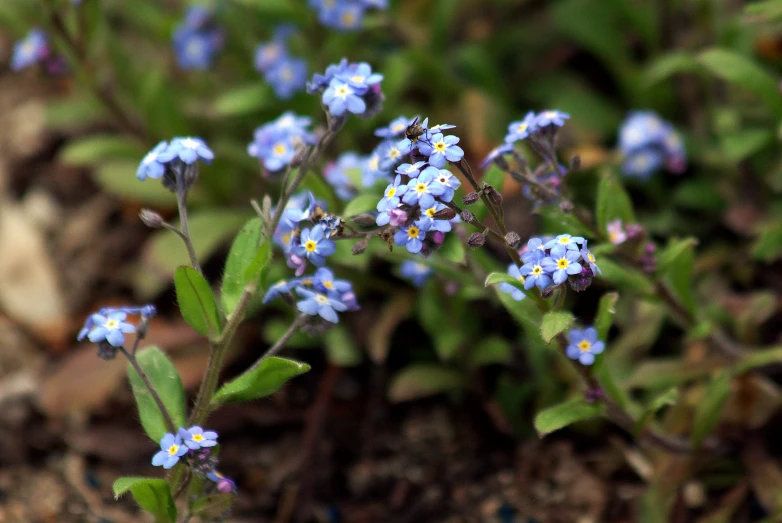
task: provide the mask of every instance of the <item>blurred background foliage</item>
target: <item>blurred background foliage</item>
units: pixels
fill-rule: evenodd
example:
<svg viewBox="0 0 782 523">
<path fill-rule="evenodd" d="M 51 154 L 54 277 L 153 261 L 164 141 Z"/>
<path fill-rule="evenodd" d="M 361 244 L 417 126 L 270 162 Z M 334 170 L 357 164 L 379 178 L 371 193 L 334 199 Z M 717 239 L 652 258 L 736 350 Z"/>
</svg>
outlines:
<svg viewBox="0 0 782 523">
<path fill-rule="evenodd" d="M 278 181 L 262 177 L 258 163 L 245 152 L 254 128 L 289 110 L 321 119 L 318 97 L 302 93 L 280 102 L 252 66 L 255 45 L 270 40 L 279 23 L 294 23 L 299 30 L 290 41 L 292 53 L 307 59 L 310 75 L 341 59 L 369 62 L 383 76 L 384 112 L 369 120 L 351 119 L 338 137 L 330 158 L 350 149 L 366 155 L 378 144 L 373 131 L 401 114 L 454 124 L 469 161 L 475 166 L 503 137 L 508 123 L 529 111 L 556 108 L 572 115 L 560 139 L 564 159 L 579 155 L 582 168 L 567 178 L 573 200 L 592 209 L 602 173 L 617 166 L 616 131 L 630 109 L 651 109 L 673 123 L 684 136 L 690 164 L 682 176 L 659 172 L 646 182 L 624 179 L 637 219 L 660 245 L 691 252 L 682 300 L 694 310 L 695 326 L 683 332 L 637 274 L 617 267 L 573 303 L 573 312 L 587 324 L 595 317 L 601 293 L 620 287 L 614 323 L 604 364 L 633 412 L 651 414 L 671 404 L 659 422 L 674 433 L 686 428 L 694 407 L 716 391 L 723 421 L 755 431 L 772 420 L 782 401 L 777 376 L 742 375 L 759 361 L 728 367 L 744 380 L 729 389 L 715 373 L 725 362 L 706 353 L 702 339 L 718 324 L 744 345 L 780 344 L 782 282 L 782 167 L 779 150 L 782 116 L 779 73 L 782 62 L 782 1 L 745 2 L 732 0 L 391 0 L 389 10 L 369 13 L 360 31 L 341 33 L 322 27 L 304 0 L 225 0 L 212 3 L 227 41 L 212 70 L 188 73 L 175 67 L 170 35 L 184 13 L 185 3 L 156 0 L 85 0 L 83 7 L 66 9 L 67 1 L 4 0 L 0 5 L 0 24 L 18 38 L 33 26 L 52 27 L 55 8 L 67 13 L 61 20 L 78 41 L 57 43 L 72 65 L 70 77 L 53 78 L 59 93 L 48 101 L 47 126 L 68 136 L 57 153 L 61 162 L 89 168 L 97 186 L 117 197 L 173 215 L 174 197 L 154 182 L 138 183 L 133 175 L 139 160 L 157 141 L 179 135 L 200 135 L 212 146 L 217 157 L 192 192 L 192 231 L 202 258 L 215 257 L 252 213 L 246 200 L 277 192 Z M 482 274 L 504 269 L 504 253 L 487 249 L 468 253 L 452 234 L 441 256 L 429 262 L 439 270 L 418 295 L 394 275 L 393 263 L 406 257 L 375 243 L 364 256 L 353 257 L 344 241 L 332 263 L 356 282 L 364 310 L 318 339 L 296 335 L 290 345 L 297 348 L 325 346 L 329 361 L 346 366 L 391 362 L 396 377 L 389 384 L 389 399 L 400 402 L 446 391 L 458 399 L 472 393 L 496 402 L 498 423 L 521 438 L 533 436 L 532 413 L 570 395 L 562 383 L 575 383 L 573 371 L 537 337 L 516 329 L 499 306 L 486 307 Z M 174 267 L 188 261 L 175 236 L 157 230 L 147 239 L 123 276 L 138 301 L 155 299 L 169 288 Z M 665 521 L 675 487 L 704 470 L 692 459 L 679 469 L 674 458 L 654 458 L 643 521 Z M 750 479 L 769 519 L 782 512 L 777 481 L 772 489 L 750 468 L 754 456 L 708 463 L 706 474 L 718 493 Z M 553 208 L 534 215 L 513 181 L 503 182 L 510 227 L 521 234 L 579 232 L 571 217 Z M 343 209 L 328 185 L 315 174 L 304 184 L 334 210 Z M 262 327 L 265 341 L 272 343 L 289 324 L 283 314 L 269 314 Z M 276 262 L 270 281 L 289 273 L 282 261 Z M 524 325 L 531 311 L 516 308 L 517 319 Z M 580 428 L 595 438 L 596 424 Z M 762 364 L 780 360 L 779 349 Z"/>
</svg>

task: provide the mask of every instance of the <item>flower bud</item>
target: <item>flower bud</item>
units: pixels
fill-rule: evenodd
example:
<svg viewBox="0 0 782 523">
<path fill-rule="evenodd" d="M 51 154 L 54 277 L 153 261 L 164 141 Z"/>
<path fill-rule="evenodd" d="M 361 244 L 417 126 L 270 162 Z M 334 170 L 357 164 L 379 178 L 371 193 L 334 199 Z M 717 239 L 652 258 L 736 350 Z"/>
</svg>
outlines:
<svg viewBox="0 0 782 523">
<path fill-rule="evenodd" d="M 491 203 L 498 206 L 502 205 L 503 199 L 502 195 L 495 189 L 491 185 L 486 185 L 484 189 L 486 195 Z"/>
<path fill-rule="evenodd" d="M 521 243 L 521 239 L 519 235 L 515 232 L 511 231 L 505 235 L 505 244 L 514 249 L 518 248 L 519 244 Z"/>
<path fill-rule="evenodd" d="M 462 220 L 467 223 L 472 223 L 475 221 L 475 217 L 473 213 L 471 211 L 467 210 L 463 210 L 460 215 Z"/>
<path fill-rule="evenodd" d="M 467 245 L 474 248 L 480 247 L 484 245 L 485 241 L 485 237 L 480 233 L 475 233 L 471 234 L 467 241 Z"/>
<path fill-rule="evenodd" d="M 352 250 L 352 254 L 354 255 L 358 255 L 362 253 L 366 250 L 368 242 L 368 240 L 367 239 L 363 239 L 353 245 Z"/>
<path fill-rule="evenodd" d="M 367 213 L 366 213 L 353 217 L 352 221 L 358 225 L 364 227 L 370 227 L 375 225 L 376 221 L 375 217 Z"/>
<path fill-rule="evenodd" d="M 582 267 L 580 274 L 569 276 L 567 281 L 570 288 L 576 292 L 581 292 L 587 289 L 591 285 L 594 275 L 590 267 Z"/>
<path fill-rule="evenodd" d="M 576 171 L 580 169 L 581 165 L 581 159 L 579 155 L 575 155 L 571 158 L 569 170 L 572 171 Z"/>
<path fill-rule="evenodd" d="M 150 228 L 155 229 L 161 227 L 164 221 L 162 217 L 157 213 L 151 210 L 147 209 L 142 209 L 139 214 L 139 217 L 144 224 Z"/>
<path fill-rule="evenodd" d="M 436 220 L 450 220 L 456 217 L 456 213 L 453 209 L 446 207 L 434 213 L 433 218 Z"/>
<path fill-rule="evenodd" d="M 113 360 L 116 356 L 118 349 L 110 344 L 106 341 L 103 341 L 97 344 L 97 356 L 101 359 L 105 361 Z"/>
<path fill-rule="evenodd" d="M 476 203 L 480 197 L 478 193 L 474 192 L 471 192 L 466 194 L 462 197 L 462 201 L 463 205 L 472 205 Z"/>
<path fill-rule="evenodd" d="M 435 231 L 432 235 L 432 240 L 433 240 L 435 244 L 440 245 L 442 244 L 445 238 L 445 236 L 443 232 L 439 231 Z"/>
</svg>

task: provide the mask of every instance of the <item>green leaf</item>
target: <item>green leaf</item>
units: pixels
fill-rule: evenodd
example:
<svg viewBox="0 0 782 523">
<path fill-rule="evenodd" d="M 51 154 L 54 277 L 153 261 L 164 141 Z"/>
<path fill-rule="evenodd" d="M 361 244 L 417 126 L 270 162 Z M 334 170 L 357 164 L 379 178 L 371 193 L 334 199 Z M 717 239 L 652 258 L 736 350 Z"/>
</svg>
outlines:
<svg viewBox="0 0 782 523">
<path fill-rule="evenodd" d="M 378 203 L 379 198 L 372 194 L 361 194 L 354 199 L 347 203 L 343 211 L 342 216 L 349 218 L 366 212 L 375 211 Z"/>
<path fill-rule="evenodd" d="M 753 259 L 765 262 L 772 262 L 782 257 L 782 217 L 776 216 L 760 226 L 758 230 L 758 235 L 751 248 L 751 255 Z"/>
<path fill-rule="evenodd" d="M 490 284 L 491 285 L 503 283 L 507 283 L 515 287 L 520 290 L 524 291 L 524 283 L 520 280 L 506 273 L 492 272 L 487 277 L 484 283 L 487 288 Z"/>
<path fill-rule="evenodd" d="M 231 507 L 236 497 L 231 494 L 210 494 L 194 501 L 191 505 L 190 509 L 192 513 L 203 521 L 210 521 L 221 520 L 221 518 Z"/>
<path fill-rule="evenodd" d="M 651 418 L 661 409 L 666 406 L 675 405 L 679 399 L 679 393 L 678 389 L 674 387 L 669 389 L 656 397 L 648 404 L 642 415 L 636 423 L 636 433 L 640 432 L 646 425 Z"/>
<path fill-rule="evenodd" d="M 555 337 L 571 327 L 575 321 L 575 317 L 570 312 L 563 312 L 550 312 L 544 315 L 542 323 L 540 328 L 543 339 L 548 343 Z"/>
<path fill-rule="evenodd" d="M 770 365 L 782 363 L 782 346 L 773 348 L 756 351 L 743 355 L 739 361 L 734 365 L 733 369 L 737 374 L 741 374 L 756 368 Z"/>
<path fill-rule="evenodd" d="M 639 271 L 619 264 L 607 258 L 601 258 L 599 261 L 599 266 L 602 272 L 602 279 L 606 280 L 622 290 L 632 291 L 642 295 L 652 295 L 654 287 L 652 283 L 646 275 Z"/>
<path fill-rule="evenodd" d="M 159 208 L 176 208 L 176 196 L 160 183 L 140 182 L 134 175 L 138 165 L 138 160 L 111 160 L 98 166 L 92 173 L 93 178 L 102 190 L 125 200 L 136 201 L 143 204 Z M 177 238 L 181 248 L 181 240 Z"/>
<path fill-rule="evenodd" d="M 184 389 L 178 372 L 167 356 L 158 347 L 149 347 L 138 352 L 137 361 L 139 365 L 160 397 L 173 422 L 178 427 L 186 426 L 186 406 Z M 156 403 L 141 377 L 129 363 L 127 369 L 130 383 L 137 406 L 142 426 L 147 434 L 154 442 L 158 443 L 164 434 L 170 432 Z"/>
<path fill-rule="evenodd" d="M 691 440 L 694 447 L 698 447 L 702 442 L 717 425 L 721 415 L 722 407 L 729 397 L 731 390 L 731 374 L 727 371 L 721 371 L 713 381 L 709 384 L 704 393 L 703 397 L 696 407 L 694 415 L 693 429 L 691 435 Z"/>
<path fill-rule="evenodd" d="M 669 78 L 676 73 L 689 73 L 701 71 L 702 67 L 694 55 L 684 51 L 674 51 L 663 55 L 653 61 L 644 71 L 643 75 L 648 84 L 652 85 Z"/>
<path fill-rule="evenodd" d="M 614 174 L 607 170 L 605 170 L 602 175 L 598 190 L 596 209 L 596 217 L 598 230 L 602 232 L 606 231 L 608 223 L 617 219 L 621 219 L 624 224 L 635 223 L 632 202 L 629 196 Z"/>
<path fill-rule="evenodd" d="M 672 358 L 662 358 L 653 360 L 648 360 L 639 364 L 628 381 L 627 386 L 653 390 L 661 390 L 666 389 L 705 377 L 720 365 L 716 362 L 710 361 L 695 363 Z"/>
<path fill-rule="evenodd" d="M 355 342 L 350 332 L 342 325 L 335 325 L 326 332 L 324 339 L 326 351 L 329 362 L 335 365 L 343 367 L 351 367 L 360 364 L 362 359 L 362 354 Z"/>
<path fill-rule="evenodd" d="M 177 510 L 168 484 L 164 479 L 137 477 L 120 477 L 113 484 L 114 495 L 116 499 L 130 491 L 137 503 L 154 516 L 156 523 L 175 523 L 177 515 Z"/>
<path fill-rule="evenodd" d="M 610 292 L 603 295 L 599 301 L 598 308 L 594 325 L 598 333 L 598 340 L 606 341 L 615 313 L 615 306 L 619 296 L 619 294 L 615 292 Z"/>
<path fill-rule="evenodd" d="M 243 374 L 222 386 L 215 395 L 212 401 L 213 409 L 223 403 L 248 401 L 266 397 L 280 390 L 287 381 L 310 370 L 310 365 L 283 358 L 271 356 L 263 360 L 259 366 Z"/>
<path fill-rule="evenodd" d="M 146 152 L 142 146 L 136 141 L 126 137 L 114 135 L 96 135 L 71 141 L 59 152 L 59 159 L 64 163 L 75 165 L 94 165 L 106 159 L 127 158 L 140 160 Z"/>
<path fill-rule="evenodd" d="M 594 237 L 595 233 L 587 227 L 575 216 L 571 213 L 563 213 L 557 205 L 550 205 L 540 208 L 535 212 L 541 216 L 542 222 L 542 229 L 546 232 L 553 234 L 561 234 L 566 231 L 569 234 L 588 237 Z"/>
<path fill-rule="evenodd" d="M 698 242 L 693 238 L 686 238 L 681 240 L 671 240 L 666 248 L 660 255 L 658 259 L 658 274 L 668 286 L 681 303 L 691 314 L 695 310 L 695 301 L 693 285 L 694 245 Z"/>
<path fill-rule="evenodd" d="M 464 342 L 465 335 L 462 324 L 462 329 L 446 329 L 442 327 L 450 321 L 455 321 L 454 311 L 440 289 L 432 290 L 419 294 L 417 304 L 418 318 L 421 325 L 434 343 L 434 349 L 442 361 L 452 360 Z"/>
<path fill-rule="evenodd" d="M 233 242 L 226 261 L 221 290 L 221 303 L 225 314 L 230 315 L 237 305 L 245 287 L 252 282 L 257 281 L 260 273 L 270 260 L 271 254 L 270 242 L 266 241 L 262 234 L 262 224 L 260 218 L 253 218 L 246 223 Z"/>
<path fill-rule="evenodd" d="M 508 364 L 512 359 L 512 349 L 509 342 L 505 339 L 499 336 L 490 336 L 490 337 L 482 339 L 476 343 L 469 353 L 468 362 L 471 367 L 478 367 L 495 364 Z"/>
<path fill-rule="evenodd" d="M 181 266 L 175 271 L 174 280 L 177 299 L 181 314 L 187 323 L 200 334 L 213 338 L 221 332 L 221 318 L 212 291 L 209 284 L 200 273 L 191 267 Z"/>
<path fill-rule="evenodd" d="M 406 368 L 399 372 L 392 380 L 389 391 L 389 399 L 393 402 L 402 402 L 451 391 L 463 389 L 466 385 L 463 376 L 456 370 L 438 365 L 428 364 L 417 364 Z"/>
<path fill-rule="evenodd" d="M 269 86 L 259 80 L 248 85 L 241 86 L 225 91 L 215 100 L 213 109 L 219 116 L 231 117 L 257 113 L 266 108 L 273 99 Z"/>
<path fill-rule="evenodd" d="M 714 75 L 728 82 L 736 85 L 754 94 L 770 109 L 775 112 L 778 116 L 782 115 L 782 99 L 779 95 L 777 79 L 754 61 L 748 57 L 729 50 L 715 48 L 702 52 L 697 59 Z"/>
<path fill-rule="evenodd" d="M 540 438 L 541 437 L 568 426 L 576 422 L 587 420 L 600 416 L 604 410 L 604 405 L 600 403 L 589 403 L 583 398 L 579 397 L 548 408 L 538 413 L 535 418 L 534 424 Z"/>
<path fill-rule="evenodd" d="M 754 155 L 767 146 L 774 142 L 774 134 L 771 130 L 765 129 L 747 129 L 727 134 L 721 138 L 721 144 L 722 150 L 726 158 L 732 162 L 740 162 Z"/>
<path fill-rule="evenodd" d="M 534 303 L 533 299 L 524 299 L 520 301 L 515 300 L 510 294 L 495 288 L 496 294 L 502 304 L 519 323 L 524 328 L 526 332 L 543 343 L 541 336 L 540 330 L 543 314 Z"/>
</svg>

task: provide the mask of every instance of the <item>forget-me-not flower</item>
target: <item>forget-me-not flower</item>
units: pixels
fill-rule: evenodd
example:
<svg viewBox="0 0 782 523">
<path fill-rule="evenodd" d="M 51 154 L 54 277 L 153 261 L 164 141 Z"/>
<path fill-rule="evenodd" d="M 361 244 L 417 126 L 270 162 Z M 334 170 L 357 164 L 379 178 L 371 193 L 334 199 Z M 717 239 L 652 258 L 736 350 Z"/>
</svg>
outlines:
<svg viewBox="0 0 782 523">
<path fill-rule="evenodd" d="M 430 228 L 431 231 L 438 231 L 444 233 L 450 232 L 452 229 L 452 225 L 449 220 L 435 219 L 434 215 L 439 211 L 447 207 L 442 203 L 435 201 L 434 206 L 424 209 L 423 207 L 421 210 L 422 219 L 425 218 L 431 221 Z"/>
<path fill-rule="evenodd" d="M 517 301 L 520 301 L 526 298 L 526 294 L 515 286 L 507 282 L 503 282 L 498 285 L 499 290 L 506 293 L 510 293 L 512 298 Z M 512 277 L 518 280 L 521 284 L 526 285 L 526 278 L 520 271 L 519 267 L 512 263 L 508 267 L 507 273 Z"/>
<path fill-rule="evenodd" d="M 535 286 L 543 290 L 551 284 L 551 279 L 541 264 L 545 256 L 540 250 L 536 250 L 530 253 L 529 261 L 521 267 L 520 272 L 525 277 L 524 288 L 528 290 Z"/>
<path fill-rule="evenodd" d="M 169 162 L 177 158 L 184 163 L 190 165 L 199 160 L 208 164 L 214 159 L 214 154 L 212 151 L 202 139 L 193 137 L 179 137 L 172 140 L 166 149 L 158 153 L 158 162 Z"/>
<path fill-rule="evenodd" d="M 400 265 L 400 273 L 402 277 L 408 280 L 416 287 L 422 287 L 431 276 L 433 272 L 432 268 L 425 264 L 414 260 L 405 260 Z"/>
<path fill-rule="evenodd" d="M 564 282 L 569 275 L 580 274 L 582 267 L 578 262 L 581 252 L 567 249 L 562 245 L 557 245 L 551 249 L 549 256 L 545 258 L 541 261 L 541 265 L 545 272 L 552 275 L 553 282 L 558 285 Z"/>
<path fill-rule="evenodd" d="M 407 176 L 411 178 L 416 178 L 420 173 L 423 168 L 427 165 L 425 161 L 420 161 L 413 164 L 407 163 L 403 163 L 396 168 L 395 172 L 398 174 Z"/>
<path fill-rule="evenodd" d="M 347 310 L 347 306 L 340 301 L 325 294 L 311 291 L 298 286 L 295 291 L 305 299 L 297 302 L 297 309 L 306 314 L 314 316 L 318 315 L 327 321 L 335 324 L 339 322 L 337 312 L 342 312 Z"/>
<path fill-rule="evenodd" d="M 186 446 L 190 449 L 194 450 L 216 446 L 218 435 L 215 431 L 204 431 L 202 427 L 198 426 L 193 426 L 187 429 L 180 428 L 178 433 L 184 444 Z"/>
<path fill-rule="evenodd" d="M 183 444 L 181 436 L 170 433 L 166 433 L 160 441 L 160 446 L 161 450 L 154 455 L 152 459 L 152 465 L 157 466 L 162 466 L 166 469 L 172 468 L 179 460 L 183 456 L 188 452 L 188 447 Z"/>
<path fill-rule="evenodd" d="M 486 157 L 479 165 L 479 167 L 484 168 L 486 167 L 499 158 L 512 153 L 514 149 L 513 145 L 510 143 L 506 143 L 496 147 L 490 151 Z"/>
<path fill-rule="evenodd" d="M 91 319 L 95 327 L 90 330 L 87 336 L 91 342 L 98 343 L 105 340 L 111 345 L 115 347 L 122 347 L 124 343 L 124 334 L 134 333 L 136 330 L 135 326 L 125 321 L 127 313 L 119 311 L 114 311 L 103 315 L 98 313 L 91 315 Z"/>
<path fill-rule="evenodd" d="M 377 73 L 373 73 L 371 67 L 368 63 L 362 62 L 347 70 L 336 73 L 335 77 L 346 83 L 359 94 L 365 94 L 371 86 L 379 83 L 383 80 L 383 76 Z"/>
<path fill-rule="evenodd" d="M 322 98 L 323 103 L 328 106 L 329 112 L 335 116 L 341 116 L 346 110 L 355 114 L 363 114 L 366 110 L 366 103 L 356 90 L 346 83 L 336 78 L 330 82 L 329 86 L 324 92 Z"/>
<path fill-rule="evenodd" d="M 162 141 L 150 151 L 145 156 L 141 161 L 137 169 L 136 176 L 139 180 L 146 180 L 147 178 L 158 179 L 164 175 L 165 171 L 165 162 L 161 162 L 159 157 L 162 152 L 166 150 L 168 144 L 166 141 Z"/>
<path fill-rule="evenodd" d="M 595 356 L 603 352 L 606 344 L 598 339 L 597 330 L 593 327 L 589 327 L 583 330 L 573 329 L 568 334 L 570 343 L 566 350 L 567 357 L 571 359 L 578 360 L 584 365 L 592 365 L 595 360 Z"/>
<path fill-rule="evenodd" d="M 536 121 L 537 127 L 540 128 L 551 126 L 561 127 L 565 125 L 565 121 L 570 118 L 570 115 L 556 110 L 547 110 L 537 114 Z"/>
<path fill-rule="evenodd" d="M 528 138 L 529 136 L 537 131 L 537 119 L 535 113 L 530 110 L 525 116 L 523 120 L 511 122 L 508 127 L 508 133 L 505 138 L 506 143 L 510 144 Z"/>
<path fill-rule="evenodd" d="M 421 251 L 426 233 L 429 229 L 431 225 L 431 220 L 425 219 L 421 219 L 408 226 L 400 228 L 394 235 L 394 241 L 397 246 L 406 246 L 408 252 L 415 254 Z"/>
<path fill-rule="evenodd" d="M 609 242 L 615 245 L 623 244 L 627 239 L 627 235 L 623 227 L 622 221 L 621 219 L 617 219 L 607 224 L 607 229 Z"/>
<path fill-rule="evenodd" d="M 406 184 L 401 184 L 401 176 L 397 175 L 395 178 L 393 183 L 388 185 L 384 193 L 384 197 L 377 203 L 377 211 L 382 212 L 397 208 L 400 204 L 400 197 L 404 195 L 408 188 Z"/>
<path fill-rule="evenodd" d="M 460 161 L 464 155 L 464 151 L 458 146 L 459 138 L 453 135 L 445 136 L 441 133 L 434 133 L 429 140 L 418 143 L 418 150 L 424 155 L 429 157 L 428 161 L 431 166 L 439 168 L 444 168 L 446 161 L 455 162 Z"/>
<path fill-rule="evenodd" d="M 288 99 L 297 92 L 304 89 L 307 79 L 307 65 L 306 61 L 302 59 L 285 57 L 279 60 L 270 68 L 266 71 L 265 78 L 268 83 L 272 86 L 277 97 L 283 99 Z"/>
<path fill-rule="evenodd" d="M 587 263 L 593 274 L 598 275 L 598 274 L 602 275 L 602 272 L 596 264 L 596 260 L 593 254 L 588 250 L 587 245 L 588 242 L 585 240 L 580 252 L 582 260 Z"/>
<path fill-rule="evenodd" d="M 390 122 L 388 126 L 379 128 L 374 131 L 374 134 L 379 137 L 386 139 L 394 139 L 401 138 L 404 134 L 408 126 L 412 123 L 413 119 L 408 118 L 404 116 L 400 116 Z"/>
<path fill-rule="evenodd" d="M 11 61 L 11 67 L 14 71 L 18 71 L 30 66 L 43 60 L 49 55 L 49 49 L 47 35 L 40 29 L 34 28 L 21 40 L 15 43 Z"/>
<path fill-rule="evenodd" d="M 312 280 L 314 288 L 321 292 L 325 293 L 331 297 L 338 298 L 344 294 L 352 291 L 352 285 L 349 281 L 341 279 L 336 279 L 333 272 L 329 269 L 325 267 L 320 267 L 315 273 Z"/>
<path fill-rule="evenodd" d="M 435 200 L 434 197 L 442 195 L 446 189 L 445 187 L 435 180 L 435 176 L 440 172 L 436 169 L 428 167 L 421 172 L 418 177 L 412 180 L 409 184 L 406 192 L 403 197 L 403 202 L 409 205 L 418 205 L 422 208 L 428 208 L 433 206 Z"/>
<path fill-rule="evenodd" d="M 289 283 L 285 280 L 280 280 L 280 281 L 270 286 L 263 299 L 263 304 L 267 304 L 280 296 L 289 292 Z"/>
<path fill-rule="evenodd" d="M 433 167 L 428 167 L 427 170 L 432 169 L 437 171 L 437 173 L 432 172 L 435 181 L 444 187 L 446 189 L 440 197 L 443 201 L 448 202 L 452 201 L 456 190 L 460 187 L 461 181 L 449 171 L 445 169 L 436 169 Z"/>
<path fill-rule="evenodd" d="M 325 238 L 323 227 L 318 224 L 309 229 L 304 229 L 301 233 L 300 244 L 295 249 L 295 254 L 305 257 L 316 266 L 322 266 L 325 262 L 326 257 L 334 254 L 336 248 L 335 241 Z"/>
<path fill-rule="evenodd" d="M 585 240 L 583 237 L 573 237 L 568 234 L 561 234 L 546 243 L 545 246 L 546 249 L 551 249 L 557 246 L 561 246 L 570 250 L 577 250 L 580 248 L 577 246 L 583 244 Z"/>
</svg>

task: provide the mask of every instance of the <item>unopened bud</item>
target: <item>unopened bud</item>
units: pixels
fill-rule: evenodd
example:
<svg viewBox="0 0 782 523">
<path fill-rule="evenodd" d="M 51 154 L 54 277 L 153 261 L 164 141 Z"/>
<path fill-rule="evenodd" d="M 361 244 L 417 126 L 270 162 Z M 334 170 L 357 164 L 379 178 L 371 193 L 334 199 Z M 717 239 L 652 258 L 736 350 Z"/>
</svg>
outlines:
<svg viewBox="0 0 782 523">
<path fill-rule="evenodd" d="M 161 227 L 163 223 L 163 218 L 157 213 L 151 210 L 147 209 L 142 209 L 139 214 L 141 221 L 147 226 L 154 229 Z"/>
<path fill-rule="evenodd" d="M 462 203 L 465 205 L 471 205 L 475 204 L 478 200 L 480 196 L 477 192 L 471 192 L 467 194 L 465 194 L 462 198 Z"/>
<path fill-rule="evenodd" d="M 364 213 L 352 218 L 352 221 L 358 225 L 363 227 L 367 227 L 374 226 L 376 222 L 375 217 L 367 213 Z"/>
<path fill-rule="evenodd" d="M 502 204 L 503 198 L 501 194 L 495 189 L 491 185 L 486 185 L 484 189 L 486 195 L 491 203 L 498 206 Z"/>
<path fill-rule="evenodd" d="M 367 238 L 362 240 L 353 245 L 352 252 L 353 255 L 358 255 L 362 253 L 366 250 L 368 242 Z"/>
<path fill-rule="evenodd" d="M 467 245 L 474 248 L 480 247 L 484 245 L 485 241 L 485 237 L 480 233 L 475 233 L 471 234 L 467 241 Z"/>
<path fill-rule="evenodd" d="M 571 158 L 570 165 L 570 171 L 575 171 L 580 169 L 581 165 L 581 159 L 579 155 L 575 155 Z"/>
<path fill-rule="evenodd" d="M 436 220 L 450 220 L 456 217 L 456 213 L 453 209 L 446 207 L 434 213 L 433 218 Z"/>
<path fill-rule="evenodd" d="M 474 215 L 471 211 L 467 210 L 463 210 L 460 215 L 462 220 L 467 223 L 471 223 L 475 220 L 475 216 Z"/>
<path fill-rule="evenodd" d="M 510 231 L 505 236 L 505 243 L 510 247 L 514 249 L 518 247 L 521 242 L 520 236 L 516 232 Z"/>
<path fill-rule="evenodd" d="M 290 162 L 290 168 L 296 168 L 300 166 L 309 152 L 309 146 L 302 142 L 296 147 L 294 155 Z"/>
<path fill-rule="evenodd" d="M 111 360 L 115 358 L 118 351 L 118 349 L 110 344 L 106 341 L 101 341 L 103 342 L 98 343 L 97 352 L 97 357 L 105 361 Z"/>
</svg>

